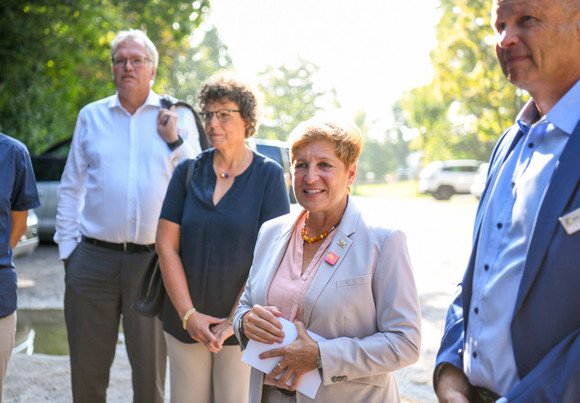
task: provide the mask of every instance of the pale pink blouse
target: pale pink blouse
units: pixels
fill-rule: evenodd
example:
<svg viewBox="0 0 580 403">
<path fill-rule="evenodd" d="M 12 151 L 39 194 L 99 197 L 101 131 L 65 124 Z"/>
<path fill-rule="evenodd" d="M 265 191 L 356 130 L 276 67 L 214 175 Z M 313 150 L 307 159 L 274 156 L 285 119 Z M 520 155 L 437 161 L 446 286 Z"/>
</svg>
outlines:
<svg viewBox="0 0 580 403">
<path fill-rule="evenodd" d="M 300 234 L 306 219 L 306 215 L 304 212 L 299 218 L 291 236 L 286 252 L 274 276 L 269 288 L 267 297 L 268 305 L 278 307 L 281 311 L 283 318 L 293 322 L 295 319 L 303 321 L 304 317 L 304 310 L 305 298 L 319 267 L 327 252 L 336 231 L 333 231 L 328 237 L 321 241 L 322 243 L 305 271 L 302 275 L 303 249 L 304 242 Z"/>
</svg>

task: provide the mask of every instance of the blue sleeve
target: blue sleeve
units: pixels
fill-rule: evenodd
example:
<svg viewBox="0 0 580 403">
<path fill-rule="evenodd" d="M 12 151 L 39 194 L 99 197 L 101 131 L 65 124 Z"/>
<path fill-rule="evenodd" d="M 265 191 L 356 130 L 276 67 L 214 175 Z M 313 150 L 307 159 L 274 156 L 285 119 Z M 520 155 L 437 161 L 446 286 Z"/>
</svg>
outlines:
<svg viewBox="0 0 580 403">
<path fill-rule="evenodd" d="M 173 173 L 163 202 L 160 218 L 165 219 L 174 223 L 181 225 L 182 218 L 186 195 L 185 178 L 188 164 L 190 163 L 190 160 L 185 160 L 177 166 Z"/>
<path fill-rule="evenodd" d="M 285 182 L 283 169 L 273 162 L 271 162 L 266 165 L 269 167 L 268 174 L 266 179 L 268 184 L 265 189 L 264 200 L 261 210 L 260 219 L 260 225 L 273 218 L 289 213 L 290 209 L 289 198 Z"/>
<path fill-rule="evenodd" d="M 31 162 L 29 155 L 26 149 L 23 145 L 22 148 L 18 148 L 15 157 L 15 174 L 13 191 L 11 197 L 11 211 L 22 211 L 37 207 L 41 204 L 40 203 L 37 191 L 36 182 Z"/>
<path fill-rule="evenodd" d="M 463 370 L 463 362 L 462 353 L 464 345 L 464 324 L 462 298 L 462 287 L 459 285 L 455 295 L 454 300 L 450 306 L 447 313 L 444 333 L 439 351 L 437 355 L 435 368 L 444 363 L 449 363 Z"/>
</svg>

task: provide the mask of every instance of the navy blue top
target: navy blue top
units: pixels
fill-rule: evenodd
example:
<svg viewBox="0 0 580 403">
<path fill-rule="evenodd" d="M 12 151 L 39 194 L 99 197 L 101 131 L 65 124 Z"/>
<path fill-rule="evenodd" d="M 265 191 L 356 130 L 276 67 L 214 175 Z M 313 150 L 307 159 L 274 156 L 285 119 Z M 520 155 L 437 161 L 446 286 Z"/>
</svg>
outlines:
<svg viewBox="0 0 580 403">
<path fill-rule="evenodd" d="M 266 221 L 289 212 L 289 200 L 282 169 L 275 161 L 254 152 L 252 164 L 241 174 L 235 177 L 233 185 L 215 206 L 213 202 L 213 195 L 217 178 L 213 169 L 214 148 L 205 151 L 190 161 L 185 161 L 178 165 L 169 184 L 161 213 L 161 218 L 179 224 L 181 228 L 180 247 L 182 260 L 191 298 L 195 307 L 199 312 L 220 318 L 229 316 L 237 297 L 245 283 L 252 263 L 254 247 L 260 227 Z M 182 320 L 167 296 L 163 314 L 164 330 L 185 344 L 195 342 L 182 327 Z M 193 164 L 193 174 L 187 194 L 185 184 L 186 170 L 189 163 Z M 230 345 L 239 343 L 233 335 L 223 344 Z"/>
<path fill-rule="evenodd" d="M 4 317 L 14 312 L 17 304 L 17 279 L 12 260 L 12 250 L 10 245 L 11 211 L 23 211 L 40 206 L 35 179 L 27 148 L 19 141 L 0 133 L 0 317 Z"/>
</svg>

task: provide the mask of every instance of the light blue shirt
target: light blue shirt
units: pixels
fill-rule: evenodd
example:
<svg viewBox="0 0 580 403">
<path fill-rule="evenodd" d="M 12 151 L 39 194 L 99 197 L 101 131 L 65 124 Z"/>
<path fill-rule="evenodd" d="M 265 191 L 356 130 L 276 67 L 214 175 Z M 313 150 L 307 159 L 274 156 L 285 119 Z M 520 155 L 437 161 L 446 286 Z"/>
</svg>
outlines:
<svg viewBox="0 0 580 403">
<path fill-rule="evenodd" d="M 561 154 L 572 132 L 580 120 L 580 80 L 560 100 L 547 115 L 534 122 L 532 118 L 537 117 L 534 102 L 528 103 L 516 120 L 524 135 L 502 166 L 485 211 L 478 241 L 468 326 L 465 339 L 464 370 L 472 384 L 484 387 L 501 395 L 507 394 L 519 381 L 512 343 L 510 327 L 527 254 L 540 206 Z"/>
</svg>

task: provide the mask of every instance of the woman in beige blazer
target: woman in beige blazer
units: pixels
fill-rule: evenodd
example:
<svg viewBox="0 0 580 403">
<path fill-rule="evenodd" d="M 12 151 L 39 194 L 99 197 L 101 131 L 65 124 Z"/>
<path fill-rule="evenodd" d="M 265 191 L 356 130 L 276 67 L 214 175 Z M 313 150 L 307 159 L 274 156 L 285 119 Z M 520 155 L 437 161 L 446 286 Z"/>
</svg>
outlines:
<svg viewBox="0 0 580 403">
<path fill-rule="evenodd" d="M 298 332 L 296 340 L 287 346 L 274 348 L 262 354 L 260 358 L 278 357 L 279 362 L 268 375 L 252 368 L 250 384 L 250 402 L 398 402 L 400 398 L 393 372 L 417 361 L 420 349 L 420 311 L 418 297 L 403 233 L 365 222 L 349 195 L 356 171 L 356 163 L 362 147 L 359 129 L 311 119 L 297 127 L 290 136 L 293 185 L 297 200 L 304 209 L 296 216 L 286 215 L 267 222 L 261 228 L 254 254 L 253 266 L 234 318 L 234 330 L 243 347 L 251 340 L 272 344 L 283 340 L 284 335 L 279 317 L 295 322 Z M 313 400 L 295 390 L 302 375 L 318 368 L 323 381 Z M 317 342 L 308 335 L 306 329 L 323 337 L 324 341 Z M 291 378 L 291 387 L 285 384 Z"/>
</svg>

